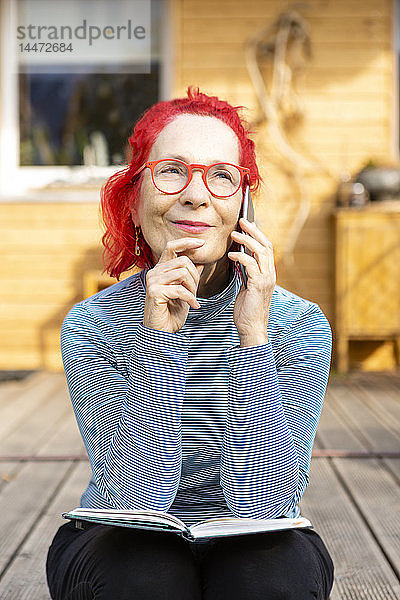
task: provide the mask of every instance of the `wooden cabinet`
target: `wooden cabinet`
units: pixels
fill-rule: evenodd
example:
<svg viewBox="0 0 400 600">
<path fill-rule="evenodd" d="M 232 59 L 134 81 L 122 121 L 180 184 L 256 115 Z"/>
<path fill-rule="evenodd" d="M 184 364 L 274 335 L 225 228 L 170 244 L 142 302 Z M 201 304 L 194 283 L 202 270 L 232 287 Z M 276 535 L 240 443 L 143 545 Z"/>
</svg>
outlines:
<svg viewBox="0 0 400 600">
<path fill-rule="evenodd" d="M 398 362 L 400 353 L 400 200 L 387 205 L 383 204 L 372 204 L 362 208 L 350 208 L 338 209 L 334 215 L 335 227 L 335 288 L 337 369 L 341 372 L 347 372 L 349 364 L 349 340 L 393 340 Z"/>
</svg>

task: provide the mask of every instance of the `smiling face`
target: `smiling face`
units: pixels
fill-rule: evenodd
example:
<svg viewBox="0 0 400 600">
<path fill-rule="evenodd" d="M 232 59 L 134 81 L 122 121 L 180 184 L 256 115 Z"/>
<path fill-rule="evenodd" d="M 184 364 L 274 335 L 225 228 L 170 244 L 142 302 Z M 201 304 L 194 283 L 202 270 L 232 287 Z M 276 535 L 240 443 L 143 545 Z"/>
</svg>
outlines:
<svg viewBox="0 0 400 600">
<path fill-rule="evenodd" d="M 235 229 L 242 200 L 242 192 L 241 188 L 235 195 L 225 198 L 214 198 L 203 183 L 201 170 L 194 170 L 192 180 L 186 189 L 177 194 L 170 195 L 164 194 L 157 189 L 152 182 L 150 169 L 146 168 L 144 172 L 137 208 L 132 214 L 135 225 L 140 225 L 145 240 L 152 250 L 155 260 L 158 261 L 168 241 L 185 237 L 203 238 L 206 242 L 203 247 L 186 252 L 195 264 L 214 265 L 222 259 L 227 265 L 229 261 L 226 254 L 232 242 L 230 234 Z M 231 128 L 217 118 L 188 114 L 183 114 L 176 118 L 164 128 L 158 136 L 153 146 L 148 160 L 154 161 L 167 158 L 179 159 L 189 164 L 195 163 L 207 165 L 219 162 L 239 165 L 239 145 L 237 137 Z M 193 221 L 206 223 L 210 226 L 198 232 L 194 230 L 185 230 L 175 224 L 176 221 Z"/>
</svg>

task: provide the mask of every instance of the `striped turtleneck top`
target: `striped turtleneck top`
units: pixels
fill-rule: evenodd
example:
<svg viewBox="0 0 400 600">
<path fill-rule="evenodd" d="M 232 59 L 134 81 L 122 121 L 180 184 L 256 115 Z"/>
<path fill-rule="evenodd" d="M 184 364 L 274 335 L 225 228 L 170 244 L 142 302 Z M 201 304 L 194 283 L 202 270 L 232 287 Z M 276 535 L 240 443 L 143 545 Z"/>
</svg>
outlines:
<svg viewBox="0 0 400 600">
<path fill-rule="evenodd" d="M 331 334 L 329 323 L 318 306 L 278 286 L 274 288 L 268 322 L 268 344 L 241 348 L 238 333 L 233 320 L 233 306 L 242 282 L 235 268 L 229 284 L 221 293 L 206 299 L 198 298 L 200 309 L 190 307 L 185 326 L 175 334 L 143 327 L 143 314 L 146 291 L 146 269 L 75 305 L 64 320 L 61 337 L 62 356 L 74 411 L 92 468 L 92 477 L 81 499 L 81 507 L 149 509 L 173 513 L 189 525 L 204 519 L 223 516 L 266 518 L 299 515 L 298 503 L 308 483 L 311 452 L 325 392 L 330 368 Z"/>
</svg>

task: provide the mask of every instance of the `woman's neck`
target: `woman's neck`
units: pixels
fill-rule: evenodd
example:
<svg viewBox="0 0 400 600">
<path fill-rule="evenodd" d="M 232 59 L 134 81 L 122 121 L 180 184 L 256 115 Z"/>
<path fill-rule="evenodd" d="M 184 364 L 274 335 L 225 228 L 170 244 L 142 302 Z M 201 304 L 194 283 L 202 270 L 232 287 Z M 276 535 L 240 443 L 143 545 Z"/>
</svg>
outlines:
<svg viewBox="0 0 400 600">
<path fill-rule="evenodd" d="M 215 263 L 211 264 L 205 266 L 201 275 L 196 297 L 204 298 L 208 298 L 222 292 L 228 285 L 231 279 L 232 273 L 232 263 L 228 257 L 225 254 L 220 260 Z"/>
</svg>

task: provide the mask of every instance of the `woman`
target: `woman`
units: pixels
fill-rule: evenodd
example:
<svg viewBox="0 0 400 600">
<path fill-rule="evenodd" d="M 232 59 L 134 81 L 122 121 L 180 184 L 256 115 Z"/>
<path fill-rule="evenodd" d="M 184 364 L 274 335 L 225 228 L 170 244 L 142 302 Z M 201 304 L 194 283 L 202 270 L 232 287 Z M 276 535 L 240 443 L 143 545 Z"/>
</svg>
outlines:
<svg viewBox="0 0 400 600">
<path fill-rule="evenodd" d="M 116 276 L 135 264 L 144 270 L 76 305 L 65 319 L 62 332 L 63 360 L 75 413 L 89 455 L 93 476 L 80 501 L 83 507 L 149 509 L 172 512 L 188 524 L 218 516 L 265 518 L 299 515 L 298 503 L 307 485 L 311 452 L 329 373 L 331 342 L 330 326 L 318 306 L 276 286 L 272 244 L 254 223 L 239 221 L 243 233 L 235 232 L 247 177 L 254 191 L 259 182 L 253 143 L 235 107 L 189 88 L 188 97 L 156 104 L 139 121 L 130 140 L 133 155 L 127 168 L 111 177 L 102 191 L 102 209 L 107 230 L 104 239 L 108 271 Z M 53 599 L 252 599 L 327 599 L 332 585 L 333 564 L 317 532 L 304 530 L 223 538 L 194 543 L 169 534 L 88 524 L 82 530 L 68 522 L 59 529 L 47 556 L 47 576 Z M 239 262 L 247 270 L 247 289 L 241 284 Z M 233 243 L 246 245 L 251 255 L 231 250 Z"/>
</svg>

